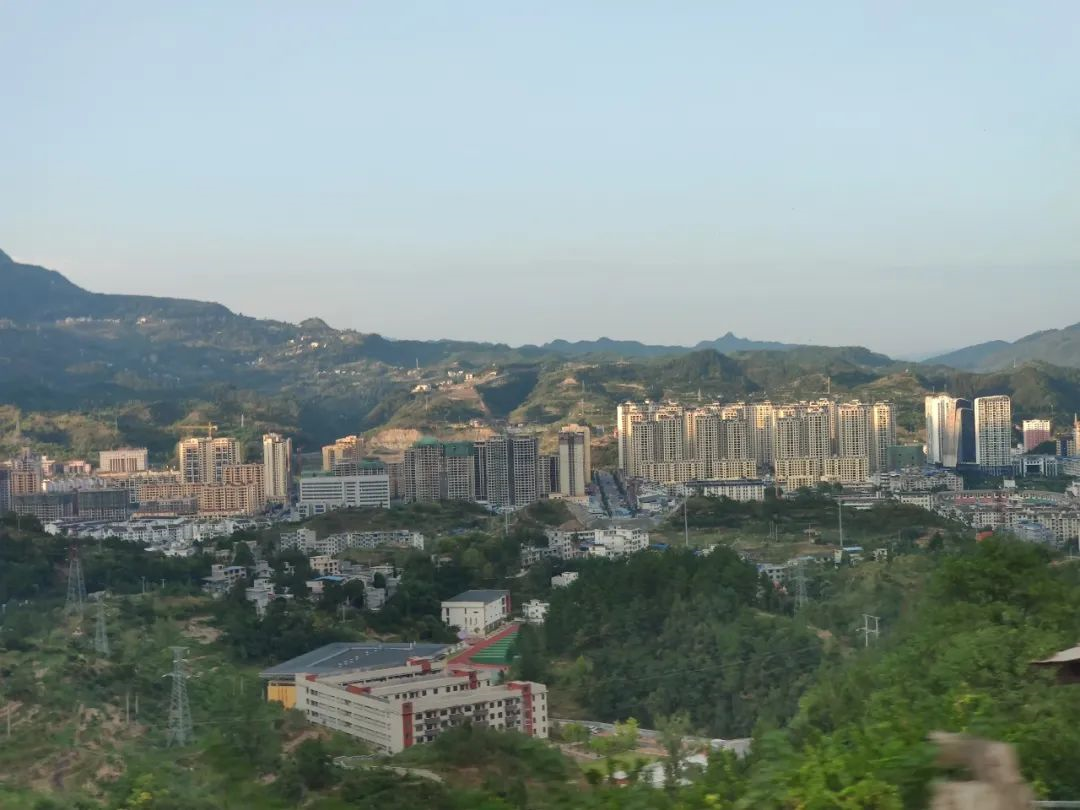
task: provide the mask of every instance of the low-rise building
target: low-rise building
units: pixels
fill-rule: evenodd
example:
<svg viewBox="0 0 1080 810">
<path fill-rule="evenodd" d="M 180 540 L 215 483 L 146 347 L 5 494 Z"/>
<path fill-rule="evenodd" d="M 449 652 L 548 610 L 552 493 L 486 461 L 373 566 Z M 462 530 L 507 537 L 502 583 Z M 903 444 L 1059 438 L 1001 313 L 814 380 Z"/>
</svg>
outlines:
<svg viewBox="0 0 1080 810">
<path fill-rule="evenodd" d="M 766 487 L 763 480 L 754 478 L 740 479 L 693 481 L 686 483 L 687 489 L 697 494 L 707 497 L 720 497 L 742 502 L 764 501 Z"/>
<path fill-rule="evenodd" d="M 568 571 L 556 575 L 551 578 L 551 586 L 554 588 L 558 588 L 567 587 L 577 580 L 579 576 L 578 572 Z"/>
<path fill-rule="evenodd" d="M 243 566 L 227 566 L 223 564 L 212 564 L 211 569 L 211 575 L 203 579 L 203 591 L 216 598 L 220 597 L 229 592 L 236 583 L 246 580 L 248 570 Z"/>
<path fill-rule="evenodd" d="M 368 507 L 373 508 L 389 508 L 390 502 L 389 476 L 385 473 L 368 475 L 328 475 L 324 473 L 304 474 L 300 480 L 297 510 L 302 516 L 307 517 L 339 509 Z"/>
<path fill-rule="evenodd" d="M 511 616 L 511 603 L 509 590 L 470 590 L 442 602 L 442 621 L 450 627 L 456 627 L 470 635 L 485 635 Z"/>
<path fill-rule="evenodd" d="M 532 624 L 543 624 L 545 620 L 550 607 L 548 602 L 534 599 L 524 603 L 522 607 L 522 614 L 526 621 Z"/>
</svg>

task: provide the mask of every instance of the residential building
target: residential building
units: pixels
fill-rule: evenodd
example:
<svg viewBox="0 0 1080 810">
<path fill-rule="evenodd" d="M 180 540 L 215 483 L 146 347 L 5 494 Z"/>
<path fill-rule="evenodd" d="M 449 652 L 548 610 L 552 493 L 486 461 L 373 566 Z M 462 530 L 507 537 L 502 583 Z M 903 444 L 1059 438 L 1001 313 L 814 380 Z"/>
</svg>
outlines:
<svg viewBox="0 0 1080 810">
<path fill-rule="evenodd" d="M 337 439 L 333 445 L 322 446 L 322 468 L 324 472 L 333 472 L 337 465 L 347 462 L 358 462 L 364 457 L 364 439 L 353 435 Z"/>
<path fill-rule="evenodd" d="M 390 503 L 389 488 L 389 476 L 385 474 L 342 476 L 317 473 L 302 475 L 299 482 L 297 509 L 304 517 L 338 509 L 367 507 L 380 508 L 389 508 Z"/>
<path fill-rule="evenodd" d="M 493 509 L 521 508 L 538 500 L 540 492 L 538 484 L 539 452 L 538 438 L 532 435 L 511 432 L 504 435 L 490 438 L 483 443 L 483 481 L 485 488 L 484 499 Z"/>
<path fill-rule="evenodd" d="M 620 558 L 646 550 L 649 545 L 649 535 L 647 531 L 641 529 L 625 528 L 607 528 L 592 530 L 592 538 L 585 543 L 587 556 L 611 559 Z M 579 532 L 579 536 L 591 534 Z"/>
<path fill-rule="evenodd" d="M 535 599 L 524 603 L 522 607 L 522 614 L 525 620 L 531 624 L 543 624 L 550 608 L 550 603 Z"/>
<path fill-rule="evenodd" d="M 234 486 L 251 486 L 255 488 L 253 498 L 260 512 L 266 501 L 266 490 L 265 477 L 266 469 L 263 464 L 252 463 L 248 464 L 239 464 L 222 467 L 222 484 Z"/>
<path fill-rule="evenodd" d="M 569 425 L 559 430 L 558 443 L 558 493 L 564 497 L 579 499 L 587 498 L 587 487 L 591 481 L 591 434 L 588 427 L 577 425 Z"/>
<path fill-rule="evenodd" d="M 966 399 L 955 398 L 946 394 L 925 397 L 925 412 L 927 439 L 926 452 L 927 462 L 949 468 L 976 463 L 976 447 L 974 410 L 971 402 Z"/>
<path fill-rule="evenodd" d="M 262 436 L 265 497 L 273 503 L 286 503 L 290 500 L 292 479 L 292 440 L 277 433 L 269 433 Z"/>
<path fill-rule="evenodd" d="M 719 497 L 741 502 L 764 501 L 765 497 L 765 483 L 760 479 L 732 479 L 730 480 L 713 480 L 691 481 L 686 484 L 686 488 L 695 493 L 707 497 Z"/>
<path fill-rule="evenodd" d="M 459 628 L 463 632 L 473 636 L 485 635 L 507 620 L 511 614 L 510 592 L 505 590 L 470 590 L 442 602 L 442 620 L 447 626 Z"/>
<path fill-rule="evenodd" d="M 1022 421 L 1023 451 L 1028 454 L 1041 444 L 1045 442 L 1052 441 L 1052 428 L 1050 420 L 1044 419 L 1031 419 Z"/>
<path fill-rule="evenodd" d="M 568 571 L 556 575 L 551 578 L 551 584 L 552 588 L 558 588 L 567 587 L 577 580 L 579 575 L 578 572 Z"/>
<path fill-rule="evenodd" d="M 114 450 L 103 451 L 99 452 L 99 467 L 102 473 L 129 473 L 142 472 L 148 470 L 148 448 L 133 448 L 127 447 Z"/>
<path fill-rule="evenodd" d="M 234 438 L 206 436 L 183 439 L 178 444 L 179 463 L 183 482 L 191 484 L 202 484 L 223 483 L 223 468 L 243 463 L 238 441 Z"/>
<path fill-rule="evenodd" d="M 976 445 L 976 463 L 980 468 L 990 471 L 999 471 L 1008 470 L 1011 466 L 1012 431 L 1011 400 L 1009 396 L 999 395 L 976 398 L 974 402 L 975 435 Z"/>
</svg>

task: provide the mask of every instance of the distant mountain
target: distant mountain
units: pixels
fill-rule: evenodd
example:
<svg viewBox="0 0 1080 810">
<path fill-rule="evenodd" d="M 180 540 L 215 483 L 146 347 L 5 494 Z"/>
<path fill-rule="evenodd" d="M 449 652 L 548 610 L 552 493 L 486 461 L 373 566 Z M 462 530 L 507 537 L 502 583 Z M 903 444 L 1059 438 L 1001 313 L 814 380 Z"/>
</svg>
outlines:
<svg viewBox="0 0 1080 810">
<path fill-rule="evenodd" d="M 181 318 L 202 316 L 219 317 L 233 315 L 227 308 L 219 304 L 180 299 L 92 293 L 74 284 L 58 272 L 37 266 L 18 263 L 0 251 L 0 317 L 23 323 L 51 321 L 72 317 L 106 318 L 157 317 Z"/>
<path fill-rule="evenodd" d="M 468 431 L 472 419 L 551 424 L 582 418 L 607 425 L 617 403 L 632 398 L 726 400 L 766 396 L 778 401 L 831 394 L 897 401 L 904 428 L 918 431 L 924 393 L 945 389 L 957 394 L 1012 393 L 1019 418 L 1080 411 L 1080 370 L 1035 363 L 993 374 L 974 374 L 951 367 L 899 362 L 861 347 L 823 347 L 750 340 L 730 334 L 689 347 L 606 339 L 525 346 L 450 340 L 396 340 L 372 333 L 335 329 L 316 316 L 294 324 L 239 315 L 219 304 L 178 299 L 92 293 L 49 269 L 15 262 L 0 252 L 0 445 L 18 446 L 16 407 L 41 417 L 21 419 L 22 436 L 41 445 L 87 452 L 119 440 L 146 444 L 162 455 L 175 441 L 179 424 L 214 422 L 235 433 L 242 421 L 254 446 L 260 429 L 280 429 L 297 437 L 297 446 L 313 447 L 339 436 L 387 426 L 438 432 L 451 422 Z M 993 354 L 1080 339 L 1080 326 L 970 350 L 971 354 Z M 1059 348 L 1061 364 L 1080 367 L 1080 353 Z M 475 372 L 476 383 L 466 381 L 467 371 Z"/>
<path fill-rule="evenodd" d="M 642 358 L 686 354 L 702 350 L 713 350 L 726 354 L 744 351 L 786 351 L 797 347 L 796 345 L 770 341 L 758 341 L 739 337 L 730 332 L 712 341 L 702 341 L 693 346 L 647 344 L 632 340 L 617 340 L 605 337 L 594 340 L 573 341 L 555 340 L 539 346 L 527 346 L 522 349 L 535 349 L 567 357 L 602 356 L 615 356 L 627 358 Z"/>
<path fill-rule="evenodd" d="M 1080 323 L 1068 327 L 1037 332 L 1013 342 L 997 340 L 974 345 L 927 359 L 926 363 L 946 365 L 955 368 L 972 371 L 994 371 L 1030 361 L 1040 361 L 1060 366 L 1080 368 Z"/>
</svg>

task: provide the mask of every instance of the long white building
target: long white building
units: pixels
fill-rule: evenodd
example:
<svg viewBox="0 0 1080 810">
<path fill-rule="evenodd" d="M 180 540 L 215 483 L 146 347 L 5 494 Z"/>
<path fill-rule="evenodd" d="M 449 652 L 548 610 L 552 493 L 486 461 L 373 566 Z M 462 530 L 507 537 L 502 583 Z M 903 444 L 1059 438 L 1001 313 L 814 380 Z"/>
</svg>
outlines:
<svg viewBox="0 0 1080 810">
<path fill-rule="evenodd" d="M 389 508 L 390 502 L 390 490 L 389 475 L 383 474 L 341 476 L 321 474 L 303 475 L 300 480 L 297 510 L 306 517 L 338 509 L 366 507 Z"/>
</svg>

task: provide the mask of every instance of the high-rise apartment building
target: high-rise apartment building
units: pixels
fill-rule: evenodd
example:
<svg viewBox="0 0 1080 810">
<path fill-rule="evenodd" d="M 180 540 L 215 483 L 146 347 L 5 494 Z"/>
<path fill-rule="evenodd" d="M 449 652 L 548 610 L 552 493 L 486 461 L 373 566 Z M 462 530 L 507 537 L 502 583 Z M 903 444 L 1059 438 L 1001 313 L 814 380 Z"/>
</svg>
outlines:
<svg viewBox="0 0 1080 810">
<path fill-rule="evenodd" d="M 322 469 L 327 472 L 333 472 L 335 467 L 341 464 L 351 462 L 359 463 L 364 457 L 364 439 L 353 435 L 336 439 L 335 444 L 322 446 Z"/>
<path fill-rule="evenodd" d="M 484 477 L 487 503 L 494 508 L 516 508 L 526 506 L 539 498 L 540 488 L 538 484 L 539 446 L 537 437 L 525 434 L 509 433 L 503 436 L 492 437 L 484 443 Z"/>
<path fill-rule="evenodd" d="M 1033 419 L 1031 420 L 1024 420 L 1022 424 L 1023 446 L 1025 452 L 1030 452 L 1041 444 L 1052 440 L 1052 429 L 1050 420 L 1042 419 Z"/>
<path fill-rule="evenodd" d="M 131 473 L 147 471 L 148 466 L 148 453 L 147 448 L 128 448 L 105 451 L 99 452 L 99 468 L 102 473 Z"/>
<path fill-rule="evenodd" d="M 889 470 L 888 457 L 888 449 L 896 445 L 896 433 L 895 410 L 891 402 L 878 402 L 873 404 L 871 411 L 871 426 L 869 468 L 869 472 L 874 473 Z"/>
<path fill-rule="evenodd" d="M 182 440 L 178 444 L 178 454 L 181 473 L 183 482 L 200 484 L 221 483 L 223 479 L 223 471 L 225 467 L 242 463 L 242 459 L 239 444 L 235 438 L 225 437 L 194 437 Z"/>
<path fill-rule="evenodd" d="M 576 425 L 569 425 L 560 430 L 558 438 L 558 494 L 570 498 L 587 498 L 586 488 L 591 480 L 591 434 L 588 427 Z"/>
<path fill-rule="evenodd" d="M 291 439 L 275 433 L 269 433 L 263 435 L 263 459 L 265 492 L 266 498 L 270 501 L 282 503 L 289 501 L 292 478 L 292 448 Z"/>
<path fill-rule="evenodd" d="M 441 442 L 432 438 L 426 438 L 419 441 L 405 452 L 403 468 L 404 486 L 404 498 L 408 501 L 427 502 L 441 500 L 476 500 L 474 445 L 469 442 Z"/>
<path fill-rule="evenodd" d="M 1011 414 L 1011 398 L 1004 395 L 975 398 L 974 403 L 976 462 L 979 467 L 991 471 L 1003 471 L 1011 468 L 1012 425 Z"/>
<path fill-rule="evenodd" d="M 970 400 L 953 397 L 946 394 L 925 397 L 925 419 L 927 436 L 926 453 L 928 463 L 941 465 L 948 468 L 954 468 L 961 465 L 976 463 L 976 446 L 974 410 Z"/>
</svg>

